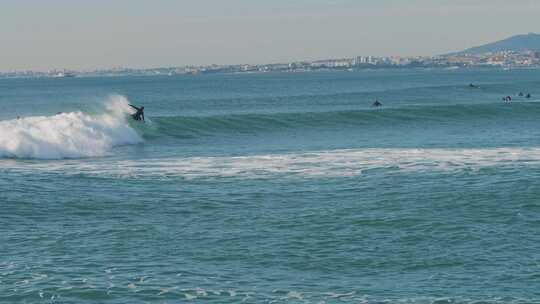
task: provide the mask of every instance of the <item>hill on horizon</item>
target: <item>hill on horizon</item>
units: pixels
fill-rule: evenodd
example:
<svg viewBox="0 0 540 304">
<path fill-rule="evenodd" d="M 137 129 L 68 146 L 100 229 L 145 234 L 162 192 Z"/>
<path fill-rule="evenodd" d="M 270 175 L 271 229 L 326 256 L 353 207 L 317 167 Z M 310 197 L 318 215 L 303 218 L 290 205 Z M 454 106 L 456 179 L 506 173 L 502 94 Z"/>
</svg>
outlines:
<svg viewBox="0 0 540 304">
<path fill-rule="evenodd" d="M 491 52 L 510 51 L 515 51 L 517 52 L 530 50 L 535 51 L 540 51 L 540 34 L 532 33 L 521 35 L 516 35 L 503 40 L 498 41 L 479 46 L 473 47 L 460 52 L 452 53 L 453 54 L 479 54 Z"/>
</svg>

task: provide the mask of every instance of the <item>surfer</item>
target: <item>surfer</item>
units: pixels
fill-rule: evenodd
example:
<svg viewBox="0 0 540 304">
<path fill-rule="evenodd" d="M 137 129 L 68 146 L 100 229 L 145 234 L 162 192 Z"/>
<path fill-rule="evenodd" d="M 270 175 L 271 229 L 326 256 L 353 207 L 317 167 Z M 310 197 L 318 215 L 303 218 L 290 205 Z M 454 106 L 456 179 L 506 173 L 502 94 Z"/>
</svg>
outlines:
<svg viewBox="0 0 540 304">
<path fill-rule="evenodd" d="M 130 116 L 132 116 L 134 120 L 141 121 L 141 120 L 144 121 L 144 106 L 139 107 L 141 108 L 129 104 L 129 106 L 136 110 L 136 113 L 135 113 Z"/>
<path fill-rule="evenodd" d="M 518 95 L 519 97 L 523 97 L 524 96 L 523 92 L 520 92 Z"/>
<path fill-rule="evenodd" d="M 505 96 L 507 97 L 503 97 L 503 101 L 508 102 L 512 101 L 512 100 L 511 96 Z"/>
<path fill-rule="evenodd" d="M 382 105 L 382 103 L 377 100 L 379 99 L 377 99 L 373 102 L 372 106 L 375 107 L 381 107 Z"/>
<path fill-rule="evenodd" d="M 531 94 L 529 92 L 526 96 L 527 99 L 530 99 L 531 98 Z"/>
<path fill-rule="evenodd" d="M 476 85 L 475 85 L 472 83 L 470 83 L 469 86 L 469 88 L 475 88 L 475 89 L 480 87 Z"/>
</svg>

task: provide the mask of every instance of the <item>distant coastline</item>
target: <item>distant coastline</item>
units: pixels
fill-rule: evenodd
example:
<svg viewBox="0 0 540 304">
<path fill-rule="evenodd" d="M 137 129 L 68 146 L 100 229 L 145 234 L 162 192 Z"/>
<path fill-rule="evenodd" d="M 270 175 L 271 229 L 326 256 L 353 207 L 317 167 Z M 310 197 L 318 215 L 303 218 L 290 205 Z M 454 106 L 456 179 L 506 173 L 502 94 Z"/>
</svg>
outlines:
<svg viewBox="0 0 540 304">
<path fill-rule="evenodd" d="M 214 64 L 197 66 L 193 65 L 149 68 L 139 68 L 119 67 L 107 69 L 84 70 L 52 69 L 48 71 L 16 70 L 0 72 L 0 78 L 20 78 L 49 77 L 59 78 L 93 76 L 145 76 L 215 74 L 222 73 L 228 74 L 249 73 L 284 72 L 346 71 L 392 69 L 429 68 L 455 69 L 464 68 L 540 68 L 540 34 L 529 33 L 525 35 L 516 35 L 509 38 L 458 52 L 435 56 L 358 56 L 347 58 L 327 59 L 310 61 L 304 60 L 285 63 L 257 64 L 243 64 L 221 65 Z"/>
<path fill-rule="evenodd" d="M 438 69 L 483 68 L 524 68 L 531 69 L 540 68 L 540 53 L 535 51 L 525 51 L 521 52 L 511 51 L 501 51 L 503 52 L 476 54 L 459 54 L 428 57 L 386 57 L 362 56 L 347 58 L 272 64 L 255 64 L 218 65 L 192 66 L 149 68 L 138 69 L 134 68 L 121 68 L 79 71 L 66 69 L 45 71 L 20 71 L 0 72 L 0 78 L 26 78 L 49 77 L 53 78 L 105 76 L 163 76 L 209 74 L 226 74 L 283 72 L 287 73 L 302 72 L 335 71 L 361 71 L 389 69 L 409 69 L 413 68 Z"/>
</svg>

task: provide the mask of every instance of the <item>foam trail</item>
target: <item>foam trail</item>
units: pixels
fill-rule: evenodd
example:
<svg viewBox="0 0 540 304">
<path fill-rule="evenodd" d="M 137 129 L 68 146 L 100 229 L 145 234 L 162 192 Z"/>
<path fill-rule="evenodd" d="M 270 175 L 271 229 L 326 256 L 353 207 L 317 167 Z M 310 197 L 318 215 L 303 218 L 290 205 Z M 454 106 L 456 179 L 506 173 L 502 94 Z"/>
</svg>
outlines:
<svg viewBox="0 0 540 304">
<path fill-rule="evenodd" d="M 23 158 L 46 159 L 78 158 L 100 156 L 104 155 L 114 146 L 139 143 L 143 139 L 127 124 L 126 115 L 130 112 L 127 99 L 122 96 L 111 96 L 105 104 L 105 111 L 97 115 L 91 115 L 81 112 L 62 113 L 57 115 L 33 117 L 4 121 L 0 121 L 0 158 Z"/>
<path fill-rule="evenodd" d="M 519 147 L 501 147 L 480 149 L 454 148 L 407 149 L 403 148 L 378 148 L 333 150 L 278 154 L 239 156 L 179 157 L 137 160 L 128 160 L 108 159 L 97 162 L 82 162 L 69 160 L 54 162 L 25 163 L 0 161 L 0 170 L 14 170 L 22 172 L 34 173 L 38 170 L 49 172 L 85 174 L 92 176 L 120 178 L 168 178 L 178 176 L 188 179 L 209 178 L 239 178 L 246 179 L 276 177 L 324 178 L 333 177 L 351 177 L 367 174 L 374 169 L 383 169 L 387 172 L 459 172 L 465 170 L 479 170 L 483 168 L 498 167 L 512 168 L 535 167 L 540 166 L 540 147 L 525 148 Z"/>
</svg>

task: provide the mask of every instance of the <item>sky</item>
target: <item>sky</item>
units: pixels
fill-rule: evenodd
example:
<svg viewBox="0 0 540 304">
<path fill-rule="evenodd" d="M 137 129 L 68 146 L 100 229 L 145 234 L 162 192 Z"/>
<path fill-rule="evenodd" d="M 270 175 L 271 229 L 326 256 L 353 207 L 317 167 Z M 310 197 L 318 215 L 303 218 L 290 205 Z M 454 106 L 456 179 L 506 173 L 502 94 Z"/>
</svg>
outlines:
<svg viewBox="0 0 540 304">
<path fill-rule="evenodd" d="M 66 69 L 86 70 L 117 67 L 129 67 L 140 68 L 215 64 L 270 63 L 359 56 L 409 56 L 442 54 L 506 38 L 513 35 L 540 31 L 540 1 L 536 0 L 126 0 L 0 0 L 0 71 Z"/>
</svg>

